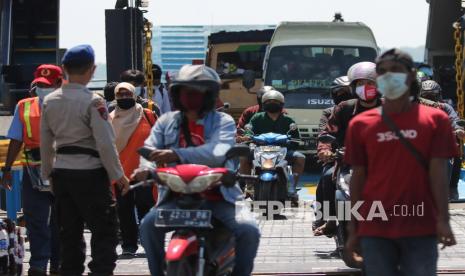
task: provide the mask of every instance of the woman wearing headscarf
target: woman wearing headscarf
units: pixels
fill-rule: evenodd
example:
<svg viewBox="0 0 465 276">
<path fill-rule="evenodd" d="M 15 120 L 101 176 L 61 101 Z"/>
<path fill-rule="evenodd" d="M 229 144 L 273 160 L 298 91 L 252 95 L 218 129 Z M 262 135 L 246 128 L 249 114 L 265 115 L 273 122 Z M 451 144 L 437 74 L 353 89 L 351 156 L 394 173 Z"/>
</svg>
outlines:
<svg viewBox="0 0 465 276">
<path fill-rule="evenodd" d="M 148 109 L 144 109 L 140 104 L 136 103 L 135 87 L 131 83 L 124 82 L 119 84 L 115 88 L 115 93 L 116 105 L 115 110 L 110 113 L 110 116 L 115 134 L 115 142 L 125 174 L 129 178 L 133 172 L 139 165 L 139 156 L 136 151 L 143 146 L 144 142 L 149 135 L 150 131 L 156 120 L 152 112 Z M 122 196 L 117 190 L 116 195 L 118 203 L 118 212 L 122 241 L 123 255 L 129 256 L 133 256 L 136 252 L 138 248 L 138 228 L 134 211 L 134 207 L 137 207 L 138 220 L 140 221 L 155 203 L 152 194 L 151 187 L 141 187 Z"/>
</svg>

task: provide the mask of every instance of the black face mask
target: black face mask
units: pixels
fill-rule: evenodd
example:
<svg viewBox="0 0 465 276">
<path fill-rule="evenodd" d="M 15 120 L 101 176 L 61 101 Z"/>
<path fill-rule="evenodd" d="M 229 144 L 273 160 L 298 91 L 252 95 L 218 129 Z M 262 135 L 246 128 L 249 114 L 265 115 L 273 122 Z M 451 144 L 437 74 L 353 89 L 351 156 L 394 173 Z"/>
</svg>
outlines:
<svg viewBox="0 0 465 276">
<path fill-rule="evenodd" d="M 117 106 L 122 109 L 126 110 L 131 108 L 134 107 L 136 102 L 135 99 L 131 98 L 126 98 L 122 99 L 117 99 Z"/>
<path fill-rule="evenodd" d="M 344 94 L 342 95 L 333 97 L 333 102 L 334 100 L 335 105 L 337 105 L 341 102 L 349 100 L 355 98 L 350 94 Z"/>
<path fill-rule="evenodd" d="M 279 103 L 266 103 L 263 105 L 264 111 L 272 113 L 276 113 L 281 112 L 283 108 L 283 104 Z"/>
<path fill-rule="evenodd" d="M 424 93 L 420 94 L 420 98 L 421 97 L 428 100 L 435 102 L 439 102 L 441 99 L 441 97 L 439 93 L 429 92 L 431 93 Z"/>
</svg>

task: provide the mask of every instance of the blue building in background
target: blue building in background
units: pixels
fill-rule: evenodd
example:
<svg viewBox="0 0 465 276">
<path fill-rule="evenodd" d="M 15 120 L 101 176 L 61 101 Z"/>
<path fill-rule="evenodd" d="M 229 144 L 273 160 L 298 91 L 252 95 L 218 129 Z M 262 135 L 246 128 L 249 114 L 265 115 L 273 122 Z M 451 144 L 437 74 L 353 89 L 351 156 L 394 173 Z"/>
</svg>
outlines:
<svg viewBox="0 0 465 276">
<path fill-rule="evenodd" d="M 153 31 L 153 39 L 152 43 L 153 51 L 153 62 L 161 66 L 164 72 L 174 72 L 179 70 L 184 64 L 192 64 L 192 60 L 205 60 L 208 41 L 208 36 L 212 33 L 223 31 L 237 31 L 260 30 L 274 28 L 274 25 L 217 25 L 211 26 L 193 25 L 191 26 L 154 26 Z"/>
</svg>

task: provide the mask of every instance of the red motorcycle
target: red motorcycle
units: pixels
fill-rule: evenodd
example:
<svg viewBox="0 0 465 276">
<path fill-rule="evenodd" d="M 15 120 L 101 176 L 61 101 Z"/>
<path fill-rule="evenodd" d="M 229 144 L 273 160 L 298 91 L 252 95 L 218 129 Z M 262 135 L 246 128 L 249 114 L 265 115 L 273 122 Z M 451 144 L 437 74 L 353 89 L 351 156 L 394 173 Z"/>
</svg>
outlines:
<svg viewBox="0 0 465 276">
<path fill-rule="evenodd" d="M 166 275 L 171 276 L 188 275 L 197 276 L 230 275 L 234 269 L 235 249 L 235 243 L 233 234 L 221 223 L 213 218 L 210 210 L 202 209 L 202 205 L 207 199 L 207 194 L 221 185 L 232 187 L 239 179 L 256 180 L 255 176 L 241 175 L 225 168 L 212 168 L 202 165 L 188 164 L 156 169 L 152 175 L 152 181 L 165 186 L 171 190 L 173 199 L 178 209 L 158 209 L 155 223 L 155 227 L 164 227 L 175 230 L 167 247 L 165 256 L 166 264 Z M 226 154 L 227 160 L 250 153 L 248 147 L 234 147 Z M 151 150 L 145 148 L 146 154 L 142 148 L 139 152 L 144 158 Z"/>
</svg>

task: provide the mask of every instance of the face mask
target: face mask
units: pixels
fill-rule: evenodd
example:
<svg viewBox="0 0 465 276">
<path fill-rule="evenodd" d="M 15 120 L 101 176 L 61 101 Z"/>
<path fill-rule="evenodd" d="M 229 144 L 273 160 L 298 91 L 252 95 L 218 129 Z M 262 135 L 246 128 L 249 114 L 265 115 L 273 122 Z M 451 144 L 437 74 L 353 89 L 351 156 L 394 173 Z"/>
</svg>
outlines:
<svg viewBox="0 0 465 276">
<path fill-rule="evenodd" d="M 204 94 L 202 93 L 180 93 L 180 102 L 183 107 L 188 111 L 200 111 L 202 108 L 204 104 Z"/>
<path fill-rule="evenodd" d="M 35 91 L 37 95 L 40 99 L 44 99 L 45 97 L 46 96 L 55 90 L 55 88 L 43 88 L 37 87 Z"/>
<path fill-rule="evenodd" d="M 438 102 L 441 100 L 441 97 L 439 93 L 431 92 L 427 93 L 422 93 L 420 96 L 420 97 L 431 101 Z"/>
<path fill-rule="evenodd" d="M 382 95 L 386 98 L 390 100 L 394 100 L 399 98 L 407 92 L 409 88 L 406 83 L 408 75 L 405 73 L 397 73 L 389 72 L 377 77 L 377 81 L 378 89 Z"/>
<path fill-rule="evenodd" d="M 272 113 L 276 113 L 281 112 L 283 108 L 283 104 L 279 103 L 266 103 L 263 105 L 264 111 Z"/>
<path fill-rule="evenodd" d="M 127 110 L 135 106 L 135 99 L 131 98 L 125 98 L 121 99 L 117 99 L 117 106 L 122 109 Z"/>
<path fill-rule="evenodd" d="M 377 95 L 377 90 L 376 86 L 370 85 L 362 85 L 356 87 L 356 93 L 360 100 L 367 102 L 370 102 L 376 99 Z"/>
</svg>

